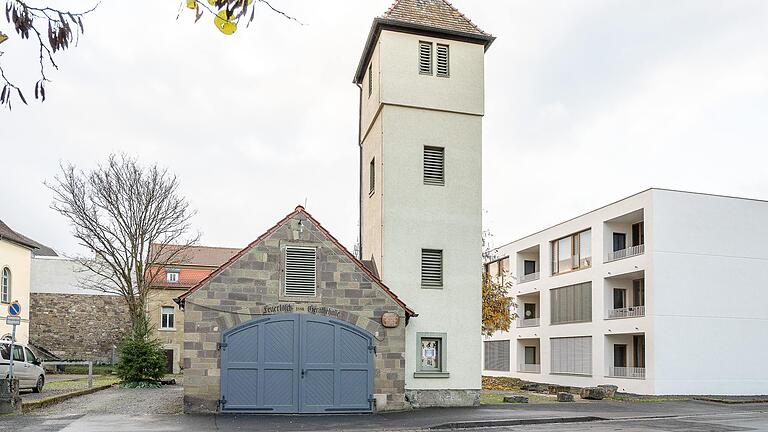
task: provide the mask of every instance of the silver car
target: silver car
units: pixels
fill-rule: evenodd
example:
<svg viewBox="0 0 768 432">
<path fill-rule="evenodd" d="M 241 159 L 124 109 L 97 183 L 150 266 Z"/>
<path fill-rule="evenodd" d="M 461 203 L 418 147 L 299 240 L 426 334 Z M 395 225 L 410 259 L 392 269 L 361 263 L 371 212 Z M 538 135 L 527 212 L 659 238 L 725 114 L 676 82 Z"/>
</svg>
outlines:
<svg viewBox="0 0 768 432">
<path fill-rule="evenodd" d="M 36 393 L 42 392 L 45 381 L 45 371 L 41 366 L 41 362 L 28 347 L 20 344 L 14 344 L 11 351 L 11 342 L 6 340 L 0 341 L 0 377 L 8 378 L 9 372 L 9 360 L 12 353 L 14 361 L 14 377 L 18 379 L 20 389 L 30 389 Z"/>
</svg>

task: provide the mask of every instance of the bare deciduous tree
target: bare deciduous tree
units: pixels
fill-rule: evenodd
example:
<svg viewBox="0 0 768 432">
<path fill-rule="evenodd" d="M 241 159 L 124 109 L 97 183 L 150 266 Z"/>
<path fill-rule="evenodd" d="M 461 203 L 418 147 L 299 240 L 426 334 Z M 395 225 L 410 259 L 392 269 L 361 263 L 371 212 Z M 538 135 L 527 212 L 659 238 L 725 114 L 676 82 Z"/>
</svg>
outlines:
<svg viewBox="0 0 768 432">
<path fill-rule="evenodd" d="M 106 163 L 87 173 L 70 164 L 61 166 L 61 173 L 50 183 L 45 183 L 54 193 L 53 209 L 68 219 L 73 228 L 73 234 L 81 244 L 92 252 L 92 256 L 74 258 L 87 270 L 80 282 L 82 288 L 120 295 L 125 299 L 134 326 L 144 321 L 147 296 L 153 283 L 166 265 L 179 263 L 188 259 L 184 253 L 199 240 L 199 233 L 191 233 L 190 219 L 194 214 L 185 198 L 179 195 L 177 178 L 170 172 L 155 165 L 143 167 L 133 158 L 123 155 L 111 155 Z"/>
</svg>

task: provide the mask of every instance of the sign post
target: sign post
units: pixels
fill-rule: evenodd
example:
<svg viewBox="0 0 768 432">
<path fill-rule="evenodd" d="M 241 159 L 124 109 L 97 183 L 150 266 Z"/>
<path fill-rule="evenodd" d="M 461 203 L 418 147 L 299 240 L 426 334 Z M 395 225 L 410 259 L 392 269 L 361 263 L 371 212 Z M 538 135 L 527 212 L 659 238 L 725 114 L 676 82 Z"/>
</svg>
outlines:
<svg viewBox="0 0 768 432">
<path fill-rule="evenodd" d="M 14 352 L 16 329 L 21 322 L 20 314 L 21 312 L 21 308 L 18 301 L 13 301 L 8 308 L 8 314 L 6 318 L 6 324 L 12 326 L 11 346 L 9 358 L 9 373 L 10 385 L 12 386 L 14 375 L 13 376 L 14 358 Z"/>
</svg>

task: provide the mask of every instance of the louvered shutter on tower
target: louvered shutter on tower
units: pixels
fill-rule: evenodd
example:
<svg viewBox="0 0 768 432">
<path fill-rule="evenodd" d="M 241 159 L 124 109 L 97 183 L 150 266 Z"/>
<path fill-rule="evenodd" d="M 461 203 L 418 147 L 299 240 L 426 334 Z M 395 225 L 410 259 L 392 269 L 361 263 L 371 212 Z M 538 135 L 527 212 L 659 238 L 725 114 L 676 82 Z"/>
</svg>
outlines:
<svg viewBox="0 0 768 432">
<path fill-rule="evenodd" d="M 284 291 L 286 296 L 293 297 L 312 297 L 316 296 L 316 248 L 289 246 L 285 248 L 284 256 L 285 272 Z"/>
<path fill-rule="evenodd" d="M 424 183 L 430 185 L 444 185 L 444 148 L 436 147 L 428 147 L 424 146 Z"/>
<path fill-rule="evenodd" d="M 438 77 L 449 77 L 449 45 L 437 44 L 436 54 L 437 64 L 436 68 Z"/>
<path fill-rule="evenodd" d="M 422 249 L 421 274 L 422 287 L 443 287 L 443 254 L 442 250 L 434 250 Z"/>
<path fill-rule="evenodd" d="M 429 42 L 425 42 L 421 41 L 423 42 L 419 42 L 419 74 L 432 75 L 432 56 L 433 44 Z"/>
</svg>

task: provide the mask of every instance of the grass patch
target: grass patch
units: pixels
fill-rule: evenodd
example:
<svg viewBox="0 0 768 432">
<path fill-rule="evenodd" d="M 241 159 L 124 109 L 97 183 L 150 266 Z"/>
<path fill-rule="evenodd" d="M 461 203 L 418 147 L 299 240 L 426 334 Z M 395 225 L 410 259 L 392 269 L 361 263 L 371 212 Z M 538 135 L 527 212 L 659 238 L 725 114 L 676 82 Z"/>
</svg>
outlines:
<svg viewBox="0 0 768 432">
<path fill-rule="evenodd" d="M 606 400 L 611 400 L 627 402 L 648 403 L 653 403 L 675 401 L 684 401 L 691 400 L 691 397 L 683 396 L 653 396 L 633 395 L 629 395 L 617 394 L 612 397 L 606 398 Z"/>
<path fill-rule="evenodd" d="M 63 366 L 57 366 L 55 367 L 63 369 L 56 374 L 88 375 L 88 365 L 65 365 Z M 109 375 L 114 373 L 115 367 L 111 365 L 93 365 L 93 375 Z"/>
<path fill-rule="evenodd" d="M 88 382 L 87 378 L 68 381 L 59 381 L 47 382 L 44 387 L 46 389 L 53 390 L 74 389 L 84 387 L 86 387 Z M 93 381 L 93 387 L 116 384 L 120 380 L 114 376 L 94 376 Z"/>
<path fill-rule="evenodd" d="M 498 404 L 503 404 L 503 397 L 505 396 L 498 394 L 481 394 L 480 397 L 480 403 L 485 405 Z"/>
</svg>

